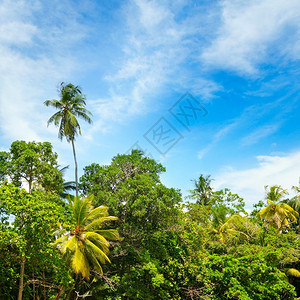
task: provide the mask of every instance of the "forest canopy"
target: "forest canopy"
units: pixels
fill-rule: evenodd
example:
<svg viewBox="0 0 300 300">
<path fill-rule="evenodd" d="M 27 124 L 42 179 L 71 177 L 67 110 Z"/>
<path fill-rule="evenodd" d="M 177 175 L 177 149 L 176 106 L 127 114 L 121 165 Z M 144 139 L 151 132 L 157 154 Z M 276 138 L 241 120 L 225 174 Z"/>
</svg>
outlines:
<svg viewBox="0 0 300 300">
<path fill-rule="evenodd" d="M 168 187 L 161 182 L 160 175 L 166 171 L 163 165 L 148 157 L 138 150 L 134 150 L 129 154 L 120 154 L 114 157 L 109 165 L 94 163 L 84 167 L 78 186 L 79 197 L 67 193 L 61 169 L 57 162 L 57 156 L 50 143 L 14 141 L 9 151 L 0 153 L 0 236 L 0 299 L 76 299 L 80 297 L 92 299 L 293 299 L 300 294 L 299 233 L 299 187 L 294 187 L 297 196 L 290 197 L 282 186 L 267 186 L 265 199 L 258 199 L 250 215 L 246 213 L 244 199 L 228 189 L 214 190 L 212 178 L 208 175 L 200 175 L 194 182 L 194 189 L 190 190 L 188 199 L 184 199 L 178 189 Z"/>
</svg>

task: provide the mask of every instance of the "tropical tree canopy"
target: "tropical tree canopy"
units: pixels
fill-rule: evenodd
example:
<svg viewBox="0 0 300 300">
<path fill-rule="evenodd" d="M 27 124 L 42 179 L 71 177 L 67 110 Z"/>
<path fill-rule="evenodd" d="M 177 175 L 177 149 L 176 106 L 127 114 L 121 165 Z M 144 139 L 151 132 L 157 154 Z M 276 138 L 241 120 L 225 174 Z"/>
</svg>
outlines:
<svg viewBox="0 0 300 300">
<path fill-rule="evenodd" d="M 72 207 L 73 213 L 73 223 L 70 230 L 64 229 L 60 230 L 56 233 L 61 236 L 55 241 L 55 244 L 63 254 L 65 256 L 70 260 L 71 266 L 75 273 L 79 273 L 89 280 L 91 268 L 101 274 L 103 273 L 102 266 L 106 261 L 110 262 L 108 256 L 109 248 L 109 244 L 108 240 L 118 240 L 119 236 L 116 230 L 112 229 L 102 229 L 106 221 L 117 220 L 117 217 L 109 216 L 107 206 L 100 206 L 94 209 L 91 204 L 92 196 L 89 197 L 81 198 L 75 197 Z"/>
<path fill-rule="evenodd" d="M 48 192 L 53 191 L 61 194 L 62 188 L 62 175 L 58 168 L 57 153 L 53 152 L 51 143 L 47 142 L 37 142 L 15 141 L 11 144 L 9 152 L 0 152 L 0 180 L 8 179 L 17 186 L 21 186 L 24 180 L 28 185 L 29 193 L 33 188 L 37 188 L 39 187 Z"/>
<path fill-rule="evenodd" d="M 245 221 L 243 217 L 237 214 L 234 214 L 227 218 L 225 222 L 218 227 L 217 229 L 212 228 L 209 230 L 213 233 L 218 235 L 219 239 L 222 243 L 224 243 L 226 239 L 226 237 L 234 234 L 246 239 L 250 238 L 246 234 L 238 229 L 239 225 Z"/>
<path fill-rule="evenodd" d="M 275 226 L 278 230 L 282 229 L 289 228 L 292 223 L 296 223 L 299 215 L 299 213 L 295 211 L 292 207 L 285 203 L 281 202 L 276 204 L 276 203 L 270 200 L 268 200 L 269 205 L 264 208 L 258 213 L 261 219 L 264 220 L 264 225 L 268 227 Z"/>
<path fill-rule="evenodd" d="M 281 299 L 292 300 L 300 296 L 300 241 L 295 221 L 296 215 L 288 205 L 284 190 L 279 186 L 265 189 L 268 203 L 259 202 L 251 215 L 246 214 L 244 200 L 227 188 L 209 193 L 209 198 L 205 205 L 202 201 L 183 202 L 180 191 L 163 185 L 160 175 L 166 168 L 136 149 L 129 154 L 115 156 L 109 165 L 92 164 L 84 169 L 80 187 L 86 198 L 73 197 L 68 203 L 61 198 L 62 180 L 42 188 L 46 178 L 51 180 L 51 172 L 44 178 L 46 168 L 39 164 L 33 152 L 28 150 L 15 171 L 25 176 L 28 165 L 33 167 L 33 188 L 31 193 L 8 182 L 14 178 L 10 177 L 12 153 L 0 152 L 0 267 L 0 299 L 61 299 L 72 300 L 84 298 L 111 300 L 116 299 L 156 300 L 179 299 L 210 299 L 215 300 L 238 299 L 269 300 Z M 20 163 L 27 160 L 33 158 L 34 164 Z M 61 176 L 65 168 L 56 169 Z M 261 211 L 263 223 L 257 214 Z M 72 188 L 72 182 L 65 185 Z"/>
<path fill-rule="evenodd" d="M 282 199 L 286 194 L 287 196 L 287 191 L 281 188 L 281 186 L 276 186 L 271 186 L 268 190 L 268 186 L 265 187 L 266 193 L 267 202 L 269 205 L 264 208 L 258 213 L 259 217 L 263 220 L 266 227 L 270 227 L 275 226 L 279 231 L 284 229 L 289 228 L 292 223 L 297 223 L 297 219 L 299 215 L 299 213 L 295 211 L 292 207 L 287 204 L 283 202 L 275 203 Z"/>
<path fill-rule="evenodd" d="M 197 202 L 198 203 L 205 205 L 207 205 L 209 203 L 210 197 L 212 193 L 212 188 L 210 185 L 212 180 L 209 175 L 205 177 L 203 176 L 205 175 L 201 174 L 198 180 L 193 180 L 195 188 L 192 190 L 190 190 L 188 191 L 192 194 L 188 196 L 188 198 L 195 199 Z"/>
</svg>

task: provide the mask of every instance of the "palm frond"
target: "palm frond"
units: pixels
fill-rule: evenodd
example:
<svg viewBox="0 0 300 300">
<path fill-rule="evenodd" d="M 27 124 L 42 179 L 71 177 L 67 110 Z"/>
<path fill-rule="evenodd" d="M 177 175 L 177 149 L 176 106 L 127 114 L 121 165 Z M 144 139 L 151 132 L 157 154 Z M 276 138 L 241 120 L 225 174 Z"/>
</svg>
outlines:
<svg viewBox="0 0 300 300">
<path fill-rule="evenodd" d="M 98 244 L 102 249 L 102 246 L 104 250 L 107 254 L 106 249 L 108 250 L 109 244 L 109 242 L 101 235 L 95 232 L 87 232 L 86 231 L 85 236 L 86 239 Z"/>
<path fill-rule="evenodd" d="M 76 110 L 76 115 L 77 115 L 82 119 L 87 122 L 87 123 L 92 124 L 92 120 L 88 114 L 92 115 L 90 111 L 89 113 L 89 111 L 85 109 L 79 110 L 80 109 Z"/>
<path fill-rule="evenodd" d="M 300 271 L 294 268 L 288 268 L 284 269 L 284 270 L 287 276 L 298 277 L 300 277 Z"/>
<path fill-rule="evenodd" d="M 81 273 L 83 277 L 89 279 L 90 271 L 89 263 L 87 259 L 86 255 L 84 255 L 84 249 L 80 242 L 78 243 L 76 243 L 75 250 L 74 255 L 73 253 L 72 266 L 73 270 L 77 273 Z"/>
<path fill-rule="evenodd" d="M 99 207 L 92 209 L 87 217 L 86 221 L 89 222 L 90 222 L 96 219 L 101 217 L 108 216 L 108 207 L 106 206 L 99 206 Z M 92 201 L 93 196 L 90 196 Z"/>
<path fill-rule="evenodd" d="M 105 217 L 102 217 L 95 220 L 86 226 L 86 227 L 88 230 L 93 229 L 93 230 L 100 229 L 102 226 L 104 222 L 109 221 L 114 221 L 118 219 L 117 217 L 113 216 L 109 216 Z"/>
<path fill-rule="evenodd" d="M 59 238 L 55 240 L 55 243 L 54 241 L 53 246 L 55 246 L 55 247 L 61 244 L 62 244 L 66 243 L 68 239 L 68 235 L 64 234 L 66 235 L 63 235 Z"/>
<path fill-rule="evenodd" d="M 107 229 L 105 230 L 96 230 L 96 234 L 97 233 L 101 235 L 107 239 L 110 240 L 119 240 L 121 239 L 117 230 L 113 229 Z"/>
<path fill-rule="evenodd" d="M 98 260 L 94 254 L 93 248 L 88 245 L 87 245 L 85 253 L 86 254 L 88 259 L 90 263 L 93 266 L 93 270 L 94 269 L 99 272 L 99 274 L 103 275 L 103 270 L 101 266 L 101 265 Z"/>
<path fill-rule="evenodd" d="M 69 239 L 68 239 L 64 246 L 63 251 L 64 252 L 66 252 L 67 250 L 71 250 L 69 251 L 73 252 L 76 244 L 76 238 L 77 237 L 73 236 Z"/>
<path fill-rule="evenodd" d="M 83 222 L 86 217 L 88 214 L 91 207 L 91 204 L 88 198 L 81 199 L 78 197 L 76 198 L 75 199 L 73 205 L 73 214 L 77 225 L 83 225 Z"/>
<path fill-rule="evenodd" d="M 104 265 L 107 260 L 110 264 L 110 261 L 108 257 L 104 251 L 103 251 L 93 243 L 91 241 L 87 240 L 86 241 L 86 246 L 90 248 L 97 259 Z"/>
<path fill-rule="evenodd" d="M 48 126 L 52 123 L 54 123 L 55 127 L 56 125 L 57 127 L 60 122 L 62 118 L 61 112 L 59 111 L 57 112 L 51 116 L 47 122 L 47 126 Z"/>
<path fill-rule="evenodd" d="M 50 100 L 46 100 L 44 103 L 44 106 L 45 104 L 48 108 L 49 106 L 53 107 L 57 109 L 61 109 L 63 105 L 61 101 L 54 99 Z"/>
<path fill-rule="evenodd" d="M 100 273 L 103 273 L 101 265 L 107 261 L 110 262 L 108 256 L 110 244 L 106 238 L 113 240 L 118 240 L 120 238 L 116 230 L 112 229 L 104 230 L 98 230 L 102 223 L 108 220 L 115 220 L 118 218 L 108 215 L 108 208 L 104 206 L 93 209 L 91 204 L 92 200 L 92 196 L 84 198 L 75 197 L 72 203 L 73 213 L 73 218 L 76 225 L 74 229 L 71 232 L 61 231 L 65 234 L 56 240 L 55 244 L 63 254 L 63 256 L 71 262 L 71 266 L 75 273 L 81 273 L 84 277 L 88 279 L 92 268 L 93 268 Z"/>
</svg>

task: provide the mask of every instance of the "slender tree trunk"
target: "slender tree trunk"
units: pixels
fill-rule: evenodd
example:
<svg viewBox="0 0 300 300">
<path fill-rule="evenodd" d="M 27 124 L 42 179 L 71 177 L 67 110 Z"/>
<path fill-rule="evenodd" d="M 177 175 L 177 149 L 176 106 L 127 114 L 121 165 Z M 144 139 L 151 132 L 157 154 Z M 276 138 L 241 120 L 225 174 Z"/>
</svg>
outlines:
<svg viewBox="0 0 300 300">
<path fill-rule="evenodd" d="M 18 296 L 18 300 L 22 300 L 23 288 L 24 273 L 25 263 L 25 257 L 23 256 L 21 260 L 20 273 L 19 289 Z"/>
<path fill-rule="evenodd" d="M 76 158 L 75 147 L 73 138 L 71 138 L 72 145 L 74 158 L 75 166 L 75 174 L 76 190 L 76 197 L 78 197 L 78 183 L 77 168 L 77 160 Z"/>
<path fill-rule="evenodd" d="M 37 299 L 36 298 L 36 289 L 34 279 L 34 273 L 32 273 L 33 285 L 33 300 Z"/>
<path fill-rule="evenodd" d="M 45 286 L 46 282 L 45 277 L 45 272 L 43 268 L 43 285 L 44 283 L 43 292 L 44 300 L 48 300 L 46 298 L 46 290 Z"/>
</svg>

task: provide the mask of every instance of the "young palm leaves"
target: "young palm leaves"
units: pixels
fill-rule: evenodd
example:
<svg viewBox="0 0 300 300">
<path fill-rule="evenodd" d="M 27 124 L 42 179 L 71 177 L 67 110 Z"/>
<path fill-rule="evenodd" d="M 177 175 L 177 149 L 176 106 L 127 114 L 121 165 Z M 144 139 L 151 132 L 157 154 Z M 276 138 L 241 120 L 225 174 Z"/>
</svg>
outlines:
<svg viewBox="0 0 300 300">
<path fill-rule="evenodd" d="M 92 196 L 84 198 L 75 197 L 72 207 L 73 211 L 73 222 L 71 230 L 67 231 L 66 229 L 60 230 L 59 235 L 60 236 L 55 242 L 55 244 L 63 254 L 66 259 L 70 261 L 73 271 L 80 274 L 88 280 L 90 276 L 90 272 L 92 269 L 101 274 L 103 273 L 101 265 L 107 261 L 110 262 L 108 255 L 110 243 L 106 240 L 118 240 L 119 236 L 116 230 L 110 229 L 101 229 L 103 225 L 106 221 L 114 220 L 118 217 L 109 216 L 107 206 L 101 206 L 93 209 L 91 202 Z"/>
</svg>

